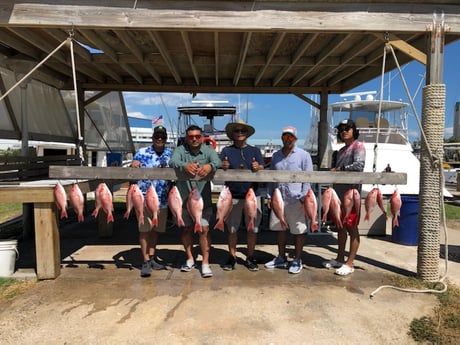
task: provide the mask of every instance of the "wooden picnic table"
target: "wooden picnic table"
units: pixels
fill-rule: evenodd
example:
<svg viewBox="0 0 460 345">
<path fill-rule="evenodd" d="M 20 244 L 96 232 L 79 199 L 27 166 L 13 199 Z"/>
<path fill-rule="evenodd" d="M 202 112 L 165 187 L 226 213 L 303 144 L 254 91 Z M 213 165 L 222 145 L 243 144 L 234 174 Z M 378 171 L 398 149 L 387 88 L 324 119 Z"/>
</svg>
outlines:
<svg viewBox="0 0 460 345">
<path fill-rule="evenodd" d="M 60 250 L 59 224 L 57 210 L 54 199 L 54 190 L 57 180 L 38 180 L 40 181 L 14 182 L 4 182 L 0 183 L 0 203 L 20 203 L 33 205 L 33 211 L 36 251 L 36 271 L 38 279 L 53 279 L 59 276 L 61 263 Z M 102 181 L 93 179 L 94 180 L 79 180 L 78 184 L 83 194 L 96 190 L 97 185 Z M 77 180 L 64 180 L 60 179 L 59 181 L 64 187 L 69 197 L 71 185 Z M 99 226 L 112 226 L 104 222 L 99 222 Z M 99 229 L 100 234 L 110 230 L 105 229 Z"/>
</svg>

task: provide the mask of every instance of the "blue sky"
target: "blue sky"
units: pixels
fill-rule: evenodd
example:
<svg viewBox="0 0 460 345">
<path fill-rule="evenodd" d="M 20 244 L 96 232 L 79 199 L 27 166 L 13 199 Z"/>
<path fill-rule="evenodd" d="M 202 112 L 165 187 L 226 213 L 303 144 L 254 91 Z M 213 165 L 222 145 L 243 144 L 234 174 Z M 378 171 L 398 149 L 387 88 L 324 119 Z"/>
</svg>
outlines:
<svg viewBox="0 0 460 345">
<path fill-rule="evenodd" d="M 198 94 L 193 100 L 225 100 L 229 101 L 228 105 L 235 105 L 239 110 L 239 117 L 245 120 L 255 128 L 256 132 L 251 139 L 260 139 L 278 141 L 282 128 L 288 125 L 295 126 L 298 130 L 299 144 L 303 143 L 311 128 L 311 106 L 294 95 L 240 94 Z M 164 125 L 169 128 L 177 126 L 177 107 L 191 104 L 192 98 L 190 94 L 167 93 L 143 93 L 125 92 L 124 96 L 128 114 L 130 116 L 152 119 L 162 114 L 164 118 Z M 446 99 L 445 138 L 452 137 L 452 131 L 455 103 L 460 100 L 460 69 L 457 64 L 460 54 L 460 42 L 455 42 L 446 46 L 444 57 L 444 78 L 443 82 L 446 86 Z M 422 89 L 425 83 L 424 75 L 426 67 L 416 61 L 401 67 L 413 101 L 420 119 L 421 115 Z M 403 84 L 397 70 L 385 75 L 384 99 L 400 100 L 409 103 L 409 98 L 404 90 Z M 381 78 L 379 77 L 348 92 L 376 91 L 380 89 Z M 409 119 L 409 128 L 411 141 L 419 139 L 419 132 L 417 122 L 411 110 L 411 115 Z M 329 95 L 329 103 L 340 101 L 339 95 Z M 215 127 L 222 130 L 226 123 L 220 124 L 216 122 Z M 311 94 L 311 98 L 319 102 L 318 96 Z M 392 55 L 387 55 L 387 59 L 392 59 Z"/>
</svg>

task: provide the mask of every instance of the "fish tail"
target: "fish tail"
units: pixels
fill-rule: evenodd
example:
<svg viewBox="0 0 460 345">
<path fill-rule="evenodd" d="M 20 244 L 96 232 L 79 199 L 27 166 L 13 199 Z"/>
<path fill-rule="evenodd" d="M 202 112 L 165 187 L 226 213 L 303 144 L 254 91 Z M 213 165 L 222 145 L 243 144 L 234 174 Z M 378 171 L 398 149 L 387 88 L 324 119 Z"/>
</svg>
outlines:
<svg viewBox="0 0 460 345">
<path fill-rule="evenodd" d="M 68 218 L 68 216 L 67 212 L 65 208 L 64 207 L 61 211 L 61 213 L 60 218 L 62 219 L 64 218 Z"/>
<path fill-rule="evenodd" d="M 223 219 L 219 219 L 217 223 L 215 224 L 214 229 L 218 229 L 219 230 L 224 231 L 224 223 Z"/>
<path fill-rule="evenodd" d="M 285 220 L 284 220 L 280 221 L 280 222 L 283 229 L 287 229 L 288 227 L 288 225 Z"/>
<path fill-rule="evenodd" d="M 318 224 L 315 220 L 315 222 L 312 222 L 311 227 L 311 231 L 313 232 L 317 232 L 318 230 Z"/>
</svg>

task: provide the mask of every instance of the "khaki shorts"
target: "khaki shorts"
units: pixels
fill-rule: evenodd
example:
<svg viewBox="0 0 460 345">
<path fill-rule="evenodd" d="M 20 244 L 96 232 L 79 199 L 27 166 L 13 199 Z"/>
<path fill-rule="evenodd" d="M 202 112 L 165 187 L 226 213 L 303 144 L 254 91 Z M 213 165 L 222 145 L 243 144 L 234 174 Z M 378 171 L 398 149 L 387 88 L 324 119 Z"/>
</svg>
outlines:
<svg viewBox="0 0 460 345">
<path fill-rule="evenodd" d="M 209 226 L 211 216 L 212 216 L 213 211 L 212 207 L 208 207 L 203 210 L 202 215 L 201 222 L 201 226 Z M 187 208 L 183 208 L 183 212 L 182 217 L 184 221 L 186 227 L 194 226 L 194 222 L 187 210 Z M 176 223 L 177 225 L 177 220 Z"/>
<path fill-rule="evenodd" d="M 292 204 L 285 205 L 284 210 L 284 216 L 289 228 L 291 234 L 296 235 L 302 234 L 306 233 L 308 229 L 306 215 L 302 203 L 299 201 Z M 275 212 L 271 211 L 270 214 L 270 222 L 269 229 L 275 231 L 279 231 L 283 230 L 280 223 L 279 219 L 276 217 Z"/>
<path fill-rule="evenodd" d="M 245 216 L 244 209 L 245 199 L 233 199 L 232 202 L 233 203 L 232 210 L 225 223 L 229 233 L 236 233 L 239 228 L 243 218 L 247 228 L 248 220 Z M 257 213 L 256 217 L 254 221 L 254 228 L 253 233 L 259 233 L 259 226 L 262 218 L 261 203 L 261 196 L 256 196 L 257 204 Z"/>
<path fill-rule="evenodd" d="M 155 231 L 160 233 L 164 233 L 166 231 L 166 227 L 168 215 L 168 208 L 163 208 L 159 210 L 158 217 L 158 227 L 156 227 L 152 228 L 152 221 L 150 217 L 152 216 L 146 208 L 144 208 L 144 224 L 142 225 L 138 225 L 139 232 L 144 232 Z"/>
</svg>

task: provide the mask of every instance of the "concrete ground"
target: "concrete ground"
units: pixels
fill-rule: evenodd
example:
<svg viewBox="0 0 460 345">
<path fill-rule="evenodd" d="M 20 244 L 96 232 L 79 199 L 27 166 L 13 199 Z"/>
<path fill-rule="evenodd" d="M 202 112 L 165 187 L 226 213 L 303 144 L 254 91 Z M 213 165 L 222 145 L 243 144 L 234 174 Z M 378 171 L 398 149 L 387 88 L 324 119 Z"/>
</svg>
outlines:
<svg viewBox="0 0 460 345">
<path fill-rule="evenodd" d="M 178 269 L 185 259 L 177 229 L 171 228 L 160 240 L 158 254 L 168 266 L 167 270 L 153 272 L 150 278 L 141 278 L 139 269 L 141 263 L 135 219 L 124 220 L 121 214 L 116 214 L 113 237 L 99 238 L 97 232 L 97 222 L 89 216 L 82 225 L 70 220 L 61 226 L 62 273 L 56 280 L 41 281 L 17 298 L 0 302 L 0 331 L 2 344 L 271 344 L 408 344 L 415 343 L 407 333 L 411 320 L 431 314 L 438 301 L 434 294 L 397 291 L 391 288 L 382 288 L 370 299 L 371 294 L 384 284 L 386 275 L 413 276 L 417 273 L 417 246 L 407 246 L 392 242 L 390 235 L 374 237 L 362 236 L 355 272 L 347 277 L 336 276 L 333 270 L 324 269 L 321 264 L 323 260 L 335 257 L 337 246 L 335 233 L 307 236 L 303 256 L 304 268 L 300 274 L 292 275 L 283 269 L 267 270 L 262 265 L 277 253 L 273 232 L 261 231 L 258 240 L 256 259 L 261 263 L 259 272 L 249 272 L 242 264 L 245 257 L 244 232 L 240 234 L 238 250 L 239 264 L 235 271 L 225 272 L 220 267 L 227 259 L 225 236 L 217 230 L 212 230 L 213 244 L 211 255 L 212 278 L 201 278 L 199 268 L 185 274 Z M 455 225 L 449 229 L 448 279 L 460 287 L 460 226 Z M 17 279 L 33 272 L 35 256 L 33 240 L 20 241 Z M 440 275 L 445 272 L 444 244 L 441 244 Z M 199 248 L 195 246 L 198 265 L 200 261 Z M 289 254 L 294 249 L 289 244 Z"/>
</svg>

